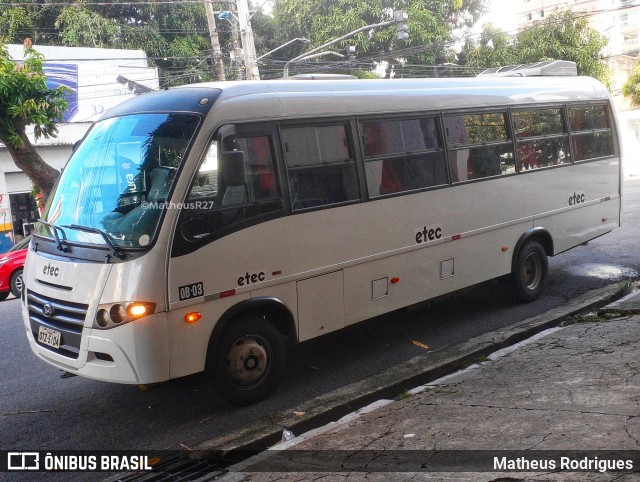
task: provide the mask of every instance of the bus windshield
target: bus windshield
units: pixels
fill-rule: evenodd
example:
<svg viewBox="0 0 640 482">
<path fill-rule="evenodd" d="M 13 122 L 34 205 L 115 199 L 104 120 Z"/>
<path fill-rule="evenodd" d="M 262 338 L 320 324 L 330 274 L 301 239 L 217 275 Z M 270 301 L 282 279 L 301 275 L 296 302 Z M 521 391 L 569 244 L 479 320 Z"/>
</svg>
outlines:
<svg viewBox="0 0 640 482">
<path fill-rule="evenodd" d="M 42 218 L 47 224 L 39 224 L 36 234 L 47 237 L 55 237 L 50 225 L 62 227 L 68 241 L 94 244 L 110 244 L 123 248 L 138 248 L 147 246 L 152 242 L 163 207 L 174 181 L 176 172 L 199 123 L 199 117 L 192 114 L 162 114 L 155 113 L 130 115 L 102 120 L 94 125 L 86 138 L 73 154 L 61 177 Z"/>
</svg>

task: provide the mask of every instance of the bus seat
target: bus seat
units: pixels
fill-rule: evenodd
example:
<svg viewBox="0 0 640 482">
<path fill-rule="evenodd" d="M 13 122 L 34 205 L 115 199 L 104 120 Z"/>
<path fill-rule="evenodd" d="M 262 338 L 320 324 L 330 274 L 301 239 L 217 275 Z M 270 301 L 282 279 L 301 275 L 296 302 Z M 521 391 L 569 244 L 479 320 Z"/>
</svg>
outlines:
<svg viewBox="0 0 640 482">
<path fill-rule="evenodd" d="M 400 178 L 392 161 L 388 160 L 384 160 L 383 163 L 381 184 L 380 185 L 380 194 L 388 194 L 398 192 L 403 190 L 402 182 Z"/>
</svg>

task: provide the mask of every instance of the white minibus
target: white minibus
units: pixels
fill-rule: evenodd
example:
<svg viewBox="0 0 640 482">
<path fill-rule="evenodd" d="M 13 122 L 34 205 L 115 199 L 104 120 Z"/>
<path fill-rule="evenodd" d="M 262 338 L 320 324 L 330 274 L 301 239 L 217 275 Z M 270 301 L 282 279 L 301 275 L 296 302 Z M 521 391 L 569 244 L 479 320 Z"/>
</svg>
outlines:
<svg viewBox="0 0 640 482">
<path fill-rule="evenodd" d="M 72 155 L 49 199 L 28 251 L 21 309 L 30 346 L 39 358 L 70 373 L 111 382 L 147 385 L 204 371 L 204 382 L 229 403 L 243 405 L 265 398 L 282 376 L 291 346 L 363 320 L 495 278 L 510 277 L 515 297 L 528 302 L 540 296 L 547 276 L 547 259 L 602 235 L 620 226 L 621 190 L 620 142 L 607 89 L 593 78 L 554 74 L 553 63 L 473 78 L 365 80 L 285 80 L 199 84 L 141 95 L 116 106 L 94 124 Z"/>
</svg>

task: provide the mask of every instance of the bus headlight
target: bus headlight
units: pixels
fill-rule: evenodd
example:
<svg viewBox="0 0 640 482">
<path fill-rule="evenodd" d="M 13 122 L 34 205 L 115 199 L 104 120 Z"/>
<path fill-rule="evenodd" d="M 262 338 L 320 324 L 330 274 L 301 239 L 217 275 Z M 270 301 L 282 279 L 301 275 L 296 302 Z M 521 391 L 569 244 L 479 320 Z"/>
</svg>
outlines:
<svg viewBox="0 0 640 482">
<path fill-rule="evenodd" d="M 109 312 L 110 318 L 113 323 L 119 324 L 123 322 L 126 318 L 127 312 L 124 306 L 120 304 L 115 304 L 110 308 Z"/>
<path fill-rule="evenodd" d="M 99 328 L 105 328 L 109 325 L 110 319 L 109 312 L 105 309 L 99 309 L 96 315 L 96 322 Z"/>
<path fill-rule="evenodd" d="M 103 329 L 109 329 L 147 316 L 155 312 L 155 303 L 134 301 L 135 302 L 129 302 L 105 304 L 99 305 L 94 322 L 94 328 Z"/>
</svg>

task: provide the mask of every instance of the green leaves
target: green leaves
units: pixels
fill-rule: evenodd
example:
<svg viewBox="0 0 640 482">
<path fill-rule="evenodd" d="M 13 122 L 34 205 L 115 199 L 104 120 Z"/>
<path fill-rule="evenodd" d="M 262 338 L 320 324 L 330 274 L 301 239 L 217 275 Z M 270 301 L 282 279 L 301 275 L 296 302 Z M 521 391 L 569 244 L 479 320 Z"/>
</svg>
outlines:
<svg viewBox="0 0 640 482">
<path fill-rule="evenodd" d="M 622 92 L 624 96 L 629 98 L 633 105 L 640 106 L 640 65 L 637 65 L 634 72 L 622 86 Z"/>
<path fill-rule="evenodd" d="M 370 33 L 363 33 L 344 42 L 338 48 L 356 44 L 360 53 L 381 53 L 404 49 L 408 46 L 427 46 L 435 44 L 442 45 L 450 42 L 454 29 L 473 21 L 484 8 L 486 0 L 407 0 L 400 2 L 389 0 L 275 0 L 274 5 L 274 21 L 278 27 L 279 40 L 283 42 L 291 38 L 306 37 L 312 41 L 312 47 L 316 47 L 364 26 L 391 20 L 393 9 L 402 8 L 408 15 L 408 25 L 410 34 L 408 42 L 397 41 L 394 26 L 382 28 Z M 437 49 L 427 49 L 426 53 L 404 56 L 410 61 L 433 61 Z"/>
<path fill-rule="evenodd" d="M 514 64 L 527 63 L 549 60 L 567 60 L 576 62 L 579 75 L 591 76 L 610 86 L 611 72 L 601 58 L 601 53 L 607 42 L 605 37 L 590 27 L 587 18 L 567 10 L 551 15 L 524 28 L 515 37 L 510 37 L 502 31 L 489 25 L 485 27 L 478 41 L 467 42 L 464 48 L 470 66 L 485 68 Z"/>
<path fill-rule="evenodd" d="M 52 90 L 47 87 L 45 75 L 43 68 L 43 56 L 31 48 L 25 49 L 25 56 L 23 64 L 19 64 L 10 59 L 3 48 L 0 57 L 0 138 L 15 147 L 20 147 L 24 144 L 21 137 L 24 133 L 24 126 L 33 125 L 36 138 L 41 136 L 48 137 L 54 136 L 58 132 L 54 122 L 60 121 L 65 110 L 68 106 L 64 96 L 68 89 L 61 87 Z"/>
<path fill-rule="evenodd" d="M 63 43 L 74 46 L 99 47 L 107 47 L 116 43 L 120 29 L 115 21 L 106 18 L 87 9 L 86 7 L 79 5 L 64 8 L 55 23 L 56 28 L 63 29 L 61 34 Z"/>
</svg>

